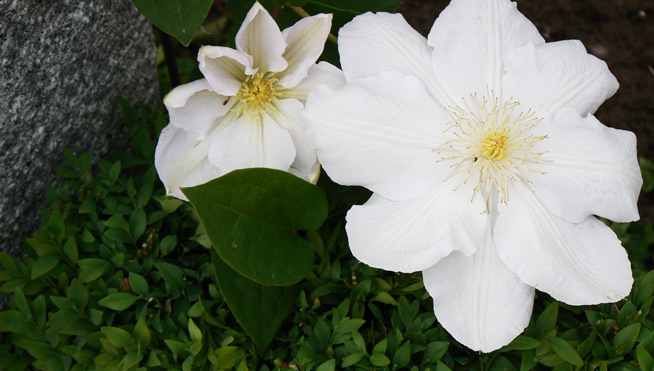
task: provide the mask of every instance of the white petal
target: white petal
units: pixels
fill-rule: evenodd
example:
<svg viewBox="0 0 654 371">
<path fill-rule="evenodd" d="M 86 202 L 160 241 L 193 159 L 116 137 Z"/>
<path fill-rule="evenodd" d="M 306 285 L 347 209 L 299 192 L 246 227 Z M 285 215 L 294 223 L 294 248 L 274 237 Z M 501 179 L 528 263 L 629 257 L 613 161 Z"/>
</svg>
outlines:
<svg viewBox="0 0 654 371">
<path fill-rule="evenodd" d="M 482 241 L 487 215 L 479 212 L 484 209 L 479 197 L 475 203 L 470 202 L 470 193 L 462 191 L 453 192 L 453 186 L 450 182 L 441 184 L 434 189 L 421 196 L 406 201 L 391 201 L 375 193 L 363 206 L 353 206 L 348 213 L 346 227 L 350 248 L 355 257 L 370 266 L 387 270 L 408 273 L 426 269 L 454 251 L 461 251 L 466 255 L 472 254 Z"/>
<path fill-rule="evenodd" d="M 486 242 L 471 256 L 465 256 L 459 252 L 455 252 L 422 273 L 425 287 L 434 300 L 434 311 L 438 321 L 457 341 L 474 350 L 485 352 L 490 352 L 510 343 L 514 338 L 522 332 L 529 322 L 533 305 L 534 289 L 524 283 L 502 263 L 491 240 L 486 236 Z"/>
<path fill-rule="evenodd" d="M 442 106 L 450 106 L 454 102 L 440 86 L 435 77 L 431 61 L 432 50 L 427 44 L 427 40 L 410 26 L 400 14 L 376 13 L 378 14 L 366 13 L 356 17 L 340 29 L 338 41 L 340 59 L 342 68 L 348 81 L 363 77 L 372 76 L 388 71 L 395 71 L 407 75 L 415 76 L 423 82 L 436 101 Z"/>
<path fill-rule="evenodd" d="M 439 157 L 433 149 L 444 142 L 443 132 L 450 117 L 446 111 L 439 107 L 416 78 L 391 72 L 356 80 L 336 92 L 324 86 L 318 86 L 310 95 L 303 115 L 307 120 L 307 139 L 318 151 L 318 157 L 323 167 L 335 182 L 346 185 L 361 185 L 389 199 L 398 200 L 415 197 L 434 187 L 448 175 L 451 169 L 444 161 L 438 162 Z"/>
<path fill-rule="evenodd" d="M 320 168 L 316 153 L 304 136 L 304 124 L 301 119 L 301 113 L 304 108 L 303 104 L 297 100 L 293 99 L 284 99 L 275 104 L 276 109 L 268 114 L 280 127 L 284 129 L 290 134 L 296 153 L 295 158 L 290 168 L 291 173 L 303 179 L 315 184 L 319 178 Z"/>
<path fill-rule="evenodd" d="M 253 57 L 253 66 L 259 67 L 260 72 L 278 72 L 287 68 L 288 62 L 282 56 L 287 45 L 277 24 L 265 8 L 256 1 L 247 14 L 235 38 L 235 41 L 237 49 Z"/>
<path fill-rule="evenodd" d="M 282 77 L 278 83 L 289 88 L 295 86 L 307 76 L 307 69 L 314 64 L 324 49 L 324 45 L 331 29 L 332 14 L 319 14 L 314 16 L 304 18 L 282 32 L 285 40 L 288 45 L 282 56 L 288 61 L 288 68 L 281 73 Z"/>
<path fill-rule="evenodd" d="M 263 122 L 253 122 L 241 117 L 219 133 L 211 144 L 209 152 L 209 161 L 220 168 L 222 172 L 227 173 L 233 170 L 246 168 L 259 167 L 271 168 L 288 171 L 295 156 L 295 150 L 289 133 L 277 125 L 274 121 L 264 118 Z"/>
<path fill-rule="evenodd" d="M 188 137 L 187 132 L 172 125 L 168 125 L 162 131 L 158 140 L 155 155 L 155 166 L 160 177 L 166 188 L 167 193 L 180 199 L 187 200 L 181 191 L 179 187 L 189 187 L 202 184 L 221 175 L 219 169 L 208 161 L 209 140 L 195 140 Z"/>
<path fill-rule="evenodd" d="M 502 100 L 501 83 L 504 57 L 514 50 L 530 42 L 541 45 L 544 41 L 532 23 L 517 10 L 516 4 L 508 0 L 483 1 L 467 0 L 453 0 L 443 11 L 436 20 L 428 38 L 428 43 L 433 49 L 433 64 L 437 79 L 452 97 L 459 98 L 475 93 L 486 95 L 488 88 L 494 91 L 495 95 Z"/>
<path fill-rule="evenodd" d="M 212 90 L 219 94 L 227 96 L 234 96 L 239 91 L 242 84 L 245 79 L 245 74 L 250 75 L 258 71 L 252 68 L 253 62 L 252 57 L 242 52 L 230 48 L 218 46 L 202 46 L 198 54 L 199 68 L 205 77 Z"/>
<path fill-rule="evenodd" d="M 495 232 L 495 241 L 500 256 L 509 269 L 517 274 L 523 282 L 549 294 L 557 300 L 573 305 L 588 305 L 618 301 L 629 294 L 633 282 L 630 263 L 621 243 L 611 229 L 593 216 L 578 224 L 570 223 L 548 212 L 532 192 L 521 186 L 514 185 L 510 190 L 512 199 L 507 206 L 500 206 Z"/>
<path fill-rule="evenodd" d="M 292 88 L 286 89 L 280 91 L 280 99 L 293 98 L 305 103 L 308 95 L 317 85 L 323 84 L 332 89 L 337 89 L 341 87 L 346 83 L 344 75 L 341 70 L 327 62 L 322 61 L 316 65 L 312 65 L 308 70 L 308 76 Z"/>
<path fill-rule="evenodd" d="M 581 222 L 593 214 L 621 222 L 627 222 L 639 220 L 637 201 L 642 183 L 642 179 L 636 151 L 636 138 L 633 133 L 604 126 L 592 115 L 583 118 L 575 111 L 569 108 L 554 112 L 552 117 L 538 124 L 537 131 L 549 136 L 537 144 L 533 151 L 540 152 L 548 151 L 541 157 L 551 162 L 544 162 L 537 166 L 537 170 L 546 173 L 531 175 L 531 187 L 545 207 L 551 212 L 568 221 L 576 223 Z"/>
<path fill-rule="evenodd" d="M 582 43 L 577 40 L 568 40 L 535 46 L 530 44 L 516 50 L 506 58 L 503 86 L 505 96 L 512 96 L 524 106 L 539 111 L 553 111 L 562 107 L 569 107 L 573 108 L 582 115 L 595 112 L 601 103 L 615 93 L 619 85 L 617 81 L 608 68 L 605 62 L 587 53 Z"/>
<path fill-rule="evenodd" d="M 216 93 L 212 91 L 205 79 L 201 79 L 190 83 L 178 86 L 165 96 L 164 103 L 169 113 L 171 124 L 177 127 L 188 131 L 191 138 L 198 139 L 204 139 L 208 130 L 212 128 L 218 119 L 229 112 L 234 100 Z"/>
</svg>

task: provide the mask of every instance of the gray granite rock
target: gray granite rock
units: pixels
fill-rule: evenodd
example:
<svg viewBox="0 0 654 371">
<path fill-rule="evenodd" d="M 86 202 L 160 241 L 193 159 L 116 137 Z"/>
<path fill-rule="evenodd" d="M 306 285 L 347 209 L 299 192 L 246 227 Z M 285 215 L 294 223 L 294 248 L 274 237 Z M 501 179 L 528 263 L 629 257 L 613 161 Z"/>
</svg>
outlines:
<svg viewBox="0 0 654 371">
<path fill-rule="evenodd" d="M 120 94 L 131 101 L 156 106 L 159 99 L 156 75 L 156 52 L 151 25 L 138 12 L 129 0 L 0 0 L 0 250 L 16 255 L 22 240 L 36 231 L 40 221 L 37 211 L 44 202 L 48 187 L 62 185 L 56 171 L 63 162 L 62 150 L 67 147 L 77 154 L 88 152 L 95 158 L 111 149 L 128 148 L 129 142 L 127 131 L 122 122 L 116 98 Z"/>
</svg>

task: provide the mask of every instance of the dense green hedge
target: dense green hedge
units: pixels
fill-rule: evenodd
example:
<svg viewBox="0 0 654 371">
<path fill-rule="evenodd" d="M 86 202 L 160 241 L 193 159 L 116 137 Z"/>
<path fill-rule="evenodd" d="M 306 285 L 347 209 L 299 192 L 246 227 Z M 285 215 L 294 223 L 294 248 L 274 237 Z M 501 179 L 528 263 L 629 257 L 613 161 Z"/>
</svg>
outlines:
<svg viewBox="0 0 654 371">
<path fill-rule="evenodd" d="M 121 102 L 134 142 L 134 154 L 117 153 L 98 160 L 95 166 L 88 155 L 77 157 L 67 151 L 67 164 L 59 173 L 68 180 L 61 189 L 48 192 L 43 226 L 23 247 L 28 258 L 21 260 L 1 254 L 0 291 L 11 295 L 10 309 L 0 313 L 0 368 L 10 370 L 34 369 L 53 370 L 108 370 L 155 369 L 212 370 L 220 369 L 251 370 L 293 369 L 306 370 L 484 370 L 581 369 L 652 370 L 654 362 L 654 321 L 650 310 L 654 299 L 654 272 L 642 273 L 652 268 L 652 226 L 641 223 L 614 226 L 627 247 L 635 267 L 636 283 L 631 295 L 620 303 L 572 308 L 538 292 L 532 321 L 526 331 L 507 347 L 490 354 L 478 354 L 456 343 L 434 318 L 431 299 L 425 291 L 420 274 L 395 274 L 374 269 L 357 262 L 350 254 L 343 228 L 346 205 L 364 202 L 370 193 L 360 188 L 339 187 L 324 177 L 319 184 L 328 195 L 331 216 L 319 231 L 305 235 L 314 248 L 316 266 L 291 300 L 295 310 L 286 318 L 269 347 L 260 352 L 232 315 L 215 283 L 208 240 L 189 204 L 165 196 L 153 165 L 154 135 L 167 121 L 146 109 L 138 116 L 125 101 Z M 651 163 L 643 161 L 647 190 L 651 190 Z"/>
</svg>

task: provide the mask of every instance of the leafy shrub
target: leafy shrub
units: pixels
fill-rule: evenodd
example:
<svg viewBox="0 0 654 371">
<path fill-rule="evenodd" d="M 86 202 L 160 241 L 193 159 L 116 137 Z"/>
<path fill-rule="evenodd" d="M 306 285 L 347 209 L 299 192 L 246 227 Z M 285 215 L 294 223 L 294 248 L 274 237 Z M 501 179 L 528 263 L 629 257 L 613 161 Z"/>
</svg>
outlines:
<svg viewBox="0 0 654 371">
<path fill-rule="evenodd" d="M 250 370 L 292 369 L 307 370 L 489 370 L 588 369 L 651 370 L 654 364 L 654 325 L 651 308 L 654 297 L 654 272 L 641 273 L 651 268 L 652 226 L 642 223 L 613 226 L 625 243 L 636 268 L 637 281 L 629 298 L 618 303 L 574 308 L 557 302 L 538 292 L 532 321 L 524 334 L 505 347 L 491 354 L 478 354 L 456 343 L 437 322 L 420 275 L 394 274 L 366 267 L 351 256 L 343 227 L 347 205 L 364 202 L 370 193 L 360 188 L 340 187 L 323 177 L 319 184 L 328 196 L 330 217 L 320 230 L 307 232 L 306 237 L 315 250 L 315 267 L 290 296 L 294 310 L 284 321 L 271 344 L 264 350 L 257 349 L 252 339 L 239 327 L 216 285 L 207 237 L 188 203 L 165 197 L 152 163 L 154 147 L 150 127 L 161 128 L 166 119 L 144 108 L 139 116 L 125 101 L 121 102 L 134 144 L 134 154 L 117 153 L 98 160 L 95 167 L 87 154 L 78 157 L 66 152 L 67 165 L 59 173 L 68 181 L 60 190 L 48 192 L 44 221 L 38 233 L 23 246 L 27 259 L 19 260 L 0 253 L 2 292 L 11 294 L 11 308 L 0 313 L 0 368 L 10 370 L 34 369 L 51 370 L 126 370 L 151 369 L 214 370 L 221 369 Z"/>
</svg>

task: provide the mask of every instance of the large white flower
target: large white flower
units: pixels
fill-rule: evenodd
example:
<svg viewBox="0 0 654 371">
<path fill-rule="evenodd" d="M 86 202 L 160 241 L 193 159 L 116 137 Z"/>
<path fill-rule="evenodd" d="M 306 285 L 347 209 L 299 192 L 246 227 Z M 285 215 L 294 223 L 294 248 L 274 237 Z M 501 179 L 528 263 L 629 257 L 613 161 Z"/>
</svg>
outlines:
<svg viewBox="0 0 654 371">
<path fill-rule="evenodd" d="M 304 125 L 299 118 L 308 94 L 315 85 L 322 84 L 338 87 L 344 84 L 345 80 L 340 70 L 325 62 L 314 64 L 322 52 L 331 27 L 331 15 L 321 14 L 305 18 L 282 32 L 268 12 L 257 1 L 248 13 L 236 36 L 236 50 L 218 46 L 205 46 L 200 49 L 198 57 L 200 70 L 205 78 L 176 88 L 165 97 L 164 102 L 170 114 L 170 123 L 161 133 L 155 155 L 155 165 L 168 193 L 182 199 L 186 199 L 179 188 L 201 184 L 233 170 L 252 167 L 267 167 L 288 171 L 308 181 L 315 182 L 319 174 L 319 165 L 314 150 L 303 137 Z"/>
<path fill-rule="evenodd" d="M 364 186 L 375 192 L 368 202 L 349 210 L 346 229 L 353 255 L 370 266 L 400 272 L 423 271 L 424 284 L 433 298 L 436 318 L 457 340 L 475 350 L 490 352 L 508 343 L 526 328 L 530 318 L 535 287 L 556 299 L 574 305 L 614 302 L 628 295 L 633 281 L 628 257 L 616 235 L 593 215 L 623 222 L 638 220 L 637 199 L 642 182 L 636 156 L 636 141 L 633 133 L 605 127 L 592 115 L 599 105 L 616 91 L 618 84 L 604 62 L 588 54 L 579 41 L 545 43 L 533 25 L 507 0 L 455 0 L 438 17 L 427 40 L 411 28 L 399 14 L 363 14 L 341 29 L 339 36 L 341 62 L 348 84 L 339 90 L 319 86 L 308 98 L 305 113 L 308 137 L 329 177 L 342 184 Z"/>
</svg>

